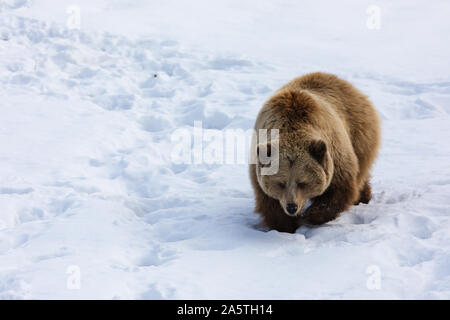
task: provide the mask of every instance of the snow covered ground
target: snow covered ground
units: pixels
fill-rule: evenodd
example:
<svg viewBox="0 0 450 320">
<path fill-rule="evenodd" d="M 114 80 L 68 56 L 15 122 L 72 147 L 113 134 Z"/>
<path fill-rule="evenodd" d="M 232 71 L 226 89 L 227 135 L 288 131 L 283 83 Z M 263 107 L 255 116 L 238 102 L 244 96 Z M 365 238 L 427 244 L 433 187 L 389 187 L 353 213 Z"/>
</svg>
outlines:
<svg viewBox="0 0 450 320">
<path fill-rule="evenodd" d="M 450 46 L 448 41 L 450 8 L 449 1 L 286 1 L 146 1 L 142 0 L 106 1 L 1 0 L 0 11 L 0 299 L 55 298 L 145 299 L 250 298 L 285 299 L 404 298 L 450 299 Z M 253 211 L 253 196 L 245 165 L 175 164 L 171 156 L 173 133 L 180 128 L 191 129 L 197 120 L 207 129 L 250 129 L 260 107 L 273 91 L 295 76 L 317 70 L 335 73 L 349 80 L 371 97 L 383 120 L 383 146 L 373 173 L 374 198 L 370 204 L 354 207 L 337 220 L 317 228 L 302 227 L 294 235 L 262 230 Z M 76 28 L 80 8 L 80 30 Z"/>
</svg>

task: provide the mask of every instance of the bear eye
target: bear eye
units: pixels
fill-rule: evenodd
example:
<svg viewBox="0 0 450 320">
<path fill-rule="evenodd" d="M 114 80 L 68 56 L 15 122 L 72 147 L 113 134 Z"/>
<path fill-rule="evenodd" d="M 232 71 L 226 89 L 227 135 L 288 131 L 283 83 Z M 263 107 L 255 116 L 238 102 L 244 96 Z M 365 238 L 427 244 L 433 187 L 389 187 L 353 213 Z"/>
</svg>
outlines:
<svg viewBox="0 0 450 320">
<path fill-rule="evenodd" d="M 278 186 L 282 189 L 284 189 L 286 186 L 286 184 L 281 182 L 277 184 L 279 185 Z"/>
<path fill-rule="evenodd" d="M 302 182 L 298 182 L 300 183 L 297 183 L 297 187 L 300 188 L 305 188 L 307 184 Z"/>
</svg>

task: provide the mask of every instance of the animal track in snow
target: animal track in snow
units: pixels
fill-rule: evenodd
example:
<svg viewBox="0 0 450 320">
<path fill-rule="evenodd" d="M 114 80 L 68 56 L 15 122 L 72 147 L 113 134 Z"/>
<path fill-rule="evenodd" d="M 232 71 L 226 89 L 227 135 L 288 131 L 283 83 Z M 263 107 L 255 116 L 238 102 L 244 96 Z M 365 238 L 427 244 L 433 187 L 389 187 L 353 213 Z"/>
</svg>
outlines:
<svg viewBox="0 0 450 320">
<path fill-rule="evenodd" d="M 152 245 L 145 250 L 149 251 L 141 258 L 137 264 L 138 266 L 143 267 L 160 266 L 170 261 L 171 260 L 176 258 L 176 251 L 170 250 L 162 249 L 160 245 L 156 244 L 157 245 Z"/>
<path fill-rule="evenodd" d="M 252 66 L 251 62 L 247 60 L 231 58 L 217 58 L 210 61 L 208 67 L 212 69 L 222 70 L 235 69 L 241 69 L 243 68 Z"/>
<path fill-rule="evenodd" d="M 378 202 L 389 204 L 395 204 L 407 201 L 407 200 L 420 198 L 422 195 L 419 191 L 415 190 L 411 190 L 407 192 L 393 192 L 396 190 L 391 190 L 387 191 L 383 191 L 379 193 L 374 194 L 373 197 L 373 201 L 380 203 Z"/>
<path fill-rule="evenodd" d="M 0 187 L 0 194 L 15 194 L 22 195 L 27 194 L 33 192 L 33 188 L 22 188 L 4 187 Z"/>
</svg>

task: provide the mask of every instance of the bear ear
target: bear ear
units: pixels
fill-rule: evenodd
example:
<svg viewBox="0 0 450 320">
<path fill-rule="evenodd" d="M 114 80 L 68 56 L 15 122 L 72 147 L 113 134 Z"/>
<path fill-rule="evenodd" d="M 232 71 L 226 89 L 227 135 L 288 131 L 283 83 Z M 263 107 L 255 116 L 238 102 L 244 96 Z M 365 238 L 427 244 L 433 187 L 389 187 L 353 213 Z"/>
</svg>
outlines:
<svg viewBox="0 0 450 320">
<path fill-rule="evenodd" d="M 327 149 L 327 147 L 324 141 L 320 140 L 316 140 L 312 142 L 309 147 L 309 151 L 312 157 L 316 160 L 321 164 L 323 164 L 324 159 Z"/>
</svg>

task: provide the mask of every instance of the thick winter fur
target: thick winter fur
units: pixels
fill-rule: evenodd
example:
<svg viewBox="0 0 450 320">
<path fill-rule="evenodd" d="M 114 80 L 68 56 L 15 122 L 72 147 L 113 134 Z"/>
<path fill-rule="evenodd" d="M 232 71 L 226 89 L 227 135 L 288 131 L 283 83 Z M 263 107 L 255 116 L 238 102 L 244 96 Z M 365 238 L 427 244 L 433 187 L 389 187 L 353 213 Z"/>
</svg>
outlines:
<svg viewBox="0 0 450 320">
<path fill-rule="evenodd" d="M 263 165 L 259 162 L 250 166 L 250 176 L 256 199 L 255 212 L 261 214 L 264 225 L 268 228 L 286 232 L 294 232 L 302 224 L 322 224 L 334 219 L 353 204 L 368 203 L 371 197 L 370 179 L 369 171 L 377 155 L 380 142 L 380 123 L 378 115 L 367 97 L 349 83 L 333 75 L 324 73 L 311 73 L 295 79 L 283 86 L 265 103 L 256 120 L 255 129 L 279 129 L 279 171 L 273 175 L 261 175 L 260 169 Z M 295 213 L 289 213 L 285 206 L 295 204 L 298 209 Z M 312 204 L 304 211 L 308 199 Z M 266 149 L 271 150 L 270 140 Z"/>
</svg>

